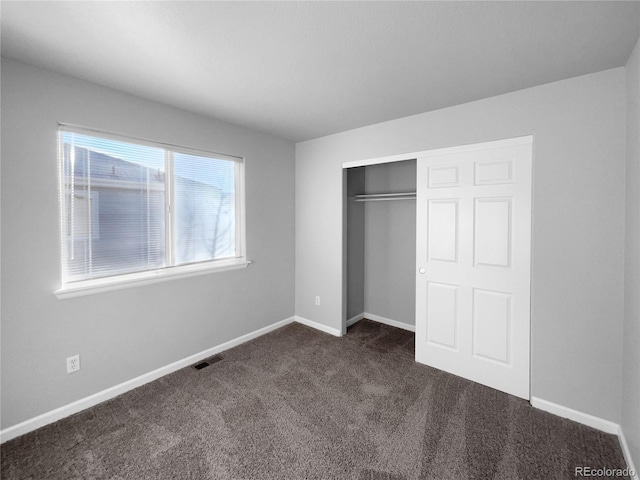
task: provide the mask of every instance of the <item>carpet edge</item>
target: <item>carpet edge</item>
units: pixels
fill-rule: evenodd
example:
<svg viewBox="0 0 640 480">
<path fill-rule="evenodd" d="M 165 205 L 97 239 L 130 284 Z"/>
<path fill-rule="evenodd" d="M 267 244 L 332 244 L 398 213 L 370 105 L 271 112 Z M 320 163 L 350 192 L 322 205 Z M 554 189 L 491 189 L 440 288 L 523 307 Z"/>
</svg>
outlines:
<svg viewBox="0 0 640 480">
<path fill-rule="evenodd" d="M 617 436 L 627 467 L 635 473 L 631 476 L 631 480 L 640 480 L 638 472 L 635 468 L 633 460 L 621 425 L 610 421 L 545 400 L 532 396 L 530 402 L 533 407 L 547 412 L 582 424 L 609 434 L 612 434 Z"/>
<path fill-rule="evenodd" d="M 630 449 L 625 436 L 623 429 L 619 424 L 617 433 L 619 442 L 628 468 L 635 473 L 631 476 L 631 480 L 640 480 L 640 475 L 634 464 Z"/>
<path fill-rule="evenodd" d="M 558 404 L 533 396 L 532 395 L 530 402 L 533 407 L 561 417 L 569 419 L 607 433 L 617 435 L 620 427 L 617 423 L 598 417 Z"/>
</svg>

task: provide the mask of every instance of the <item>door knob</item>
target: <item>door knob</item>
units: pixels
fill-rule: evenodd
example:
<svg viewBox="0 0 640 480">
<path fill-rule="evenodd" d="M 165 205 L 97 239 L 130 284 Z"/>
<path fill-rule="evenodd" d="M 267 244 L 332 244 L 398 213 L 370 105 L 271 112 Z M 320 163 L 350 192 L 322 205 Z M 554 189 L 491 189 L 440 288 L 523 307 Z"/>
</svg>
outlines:
<svg viewBox="0 0 640 480">
<path fill-rule="evenodd" d="M 426 273 L 426 269 L 424 268 L 420 268 L 419 271 L 420 274 L 424 274 Z"/>
</svg>

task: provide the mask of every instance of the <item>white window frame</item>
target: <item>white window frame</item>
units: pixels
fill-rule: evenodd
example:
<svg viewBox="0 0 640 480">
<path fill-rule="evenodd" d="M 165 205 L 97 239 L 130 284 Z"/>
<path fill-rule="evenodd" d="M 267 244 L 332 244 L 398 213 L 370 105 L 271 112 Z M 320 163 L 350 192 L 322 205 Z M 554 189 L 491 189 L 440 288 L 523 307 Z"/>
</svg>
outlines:
<svg viewBox="0 0 640 480">
<path fill-rule="evenodd" d="M 245 158 L 237 156 L 183 147 L 170 144 L 146 140 L 65 124 L 59 124 L 58 133 L 58 179 L 59 185 L 61 261 L 61 286 L 53 293 L 60 299 L 69 298 L 156 283 L 169 280 L 237 269 L 246 268 L 251 262 L 246 259 L 245 190 Z M 165 243 L 166 267 L 138 272 L 70 282 L 65 281 L 65 263 L 67 256 L 67 228 L 66 203 L 62 132 L 69 132 L 123 142 L 165 149 L 165 167 L 167 174 L 165 201 Z M 236 257 L 179 265 L 175 265 L 175 217 L 172 213 L 173 186 L 173 153 L 179 153 L 235 161 L 235 221 Z"/>
</svg>

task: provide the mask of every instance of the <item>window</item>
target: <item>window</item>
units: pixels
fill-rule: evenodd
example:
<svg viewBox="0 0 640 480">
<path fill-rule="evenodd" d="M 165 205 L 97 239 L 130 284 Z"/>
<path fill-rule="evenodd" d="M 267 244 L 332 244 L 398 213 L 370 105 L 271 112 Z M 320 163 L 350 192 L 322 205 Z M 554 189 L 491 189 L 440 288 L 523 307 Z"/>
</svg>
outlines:
<svg viewBox="0 0 640 480">
<path fill-rule="evenodd" d="M 162 277 L 247 265 L 244 255 L 243 200 L 243 159 L 125 138 L 68 127 L 59 127 L 59 147 L 62 259 L 62 288 L 57 293 Z"/>
</svg>

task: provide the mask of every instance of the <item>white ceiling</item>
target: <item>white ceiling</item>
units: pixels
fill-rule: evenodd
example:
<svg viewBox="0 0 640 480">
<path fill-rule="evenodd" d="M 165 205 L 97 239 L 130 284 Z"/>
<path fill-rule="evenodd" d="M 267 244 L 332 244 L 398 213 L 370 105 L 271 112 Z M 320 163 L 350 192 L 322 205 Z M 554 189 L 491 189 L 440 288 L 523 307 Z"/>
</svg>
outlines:
<svg viewBox="0 0 640 480">
<path fill-rule="evenodd" d="M 640 1 L 577 2 L 255 2 L 1 2 L 2 55 L 161 102 L 296 141 L 300 141 L 405 116 L 450 106 L 625 64 L 640 34 Z"/>
</svg>

